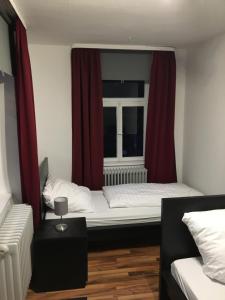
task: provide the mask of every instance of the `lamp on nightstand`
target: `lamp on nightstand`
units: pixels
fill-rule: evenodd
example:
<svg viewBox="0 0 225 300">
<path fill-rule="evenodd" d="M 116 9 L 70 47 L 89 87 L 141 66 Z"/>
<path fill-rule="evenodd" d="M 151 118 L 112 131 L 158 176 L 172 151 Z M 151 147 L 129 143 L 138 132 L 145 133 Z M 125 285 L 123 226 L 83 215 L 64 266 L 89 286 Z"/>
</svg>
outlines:
<svg viewBox="0 0 225 300">
<path fill-rule="evenodd" d="M 67 214 L 68 212 L 68 199 L 65 197 L 58 197 L 54 199 L 54 212 L 57 216 L 61 216 L 60 223 L 56 225 L 55 226 L 56 230 L 61 232 L 65 231 L 68 227 L 68 225 L 64 223 L 62 223 L 62 216 Z"/>
</svg>

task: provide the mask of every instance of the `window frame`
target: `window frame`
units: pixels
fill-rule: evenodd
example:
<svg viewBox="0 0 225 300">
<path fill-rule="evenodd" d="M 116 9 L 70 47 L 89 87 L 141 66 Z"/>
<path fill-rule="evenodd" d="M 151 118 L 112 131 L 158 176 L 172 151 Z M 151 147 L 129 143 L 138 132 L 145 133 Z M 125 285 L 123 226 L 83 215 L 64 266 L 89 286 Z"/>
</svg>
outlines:
<svg viewBox="0 0 225 300">
<path fill-rule="evenodd" d="M 148 98 L 149 84 L 145 83 L 145 89 L 143 98 L 103 98 L 103 107 L 116 107 L 117 134 L 117 157 L 113 158 L 104 158 L 104 167 L 113 166 L 139 165 L 144 165 L 145 147 L 146 130 L 147 114 Z M 143 126 L 144 126 L 143 131 L 143 156 L 125 157 L 122 156 L 123 142 L 122 140 L 123 136 L 123 130 L 122 117 L 123 117 L 122 113 L 123 107 L 143 107 L 144 111 Z"/>
</svg>

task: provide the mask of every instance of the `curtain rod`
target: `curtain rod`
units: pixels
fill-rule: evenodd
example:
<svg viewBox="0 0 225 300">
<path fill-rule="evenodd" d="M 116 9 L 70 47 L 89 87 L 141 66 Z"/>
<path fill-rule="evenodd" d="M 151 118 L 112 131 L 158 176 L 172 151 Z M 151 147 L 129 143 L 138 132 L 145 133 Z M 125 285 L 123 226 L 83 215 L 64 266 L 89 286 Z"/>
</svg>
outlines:
<svg viewBox="0 0 225 300">
<path fill-rule="evenodd" d="M 171 47 L 161 47 L 142 45 L 128 45 L 110 44 L 86 44 L 76 43 L 72 45 L 72 48 L 89 48 L 106 49 L 125 50 L 135 50 L 152 51 L 175 51 L 175 48 Z"/>
</svg>

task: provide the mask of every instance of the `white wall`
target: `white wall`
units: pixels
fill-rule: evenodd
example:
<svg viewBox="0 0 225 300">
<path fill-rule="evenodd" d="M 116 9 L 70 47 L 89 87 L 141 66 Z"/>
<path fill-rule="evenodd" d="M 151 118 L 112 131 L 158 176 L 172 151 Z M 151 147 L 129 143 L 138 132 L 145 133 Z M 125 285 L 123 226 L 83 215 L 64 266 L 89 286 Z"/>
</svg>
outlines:
<svg viewBox="0 0 225 300">
<path fill-rule="evenodd" d="M 4 88 L 4 84 L 0 84 L 0 193 L 2 194 L 6 193 L 10 193 L 10 188 L 9 184 L 7 166 L 6 147 L 5 127 L 5 103 Z"/>
<path fill-rule="evenodd" d="M 70 47 L 63 46 L 29 45 L 30 57 L 32 70 L 35 102 L 36 118 L 38 146 L 39 164 L 45 156 L 49 157 L 49 162 L 50 174 L 55 177 L 71 180 L 72 155 L 71 134 L 71 78 L 70 55 Z"/>
<path fill-rule="evenodd" d="M 186 95 L 185 118 L 184 145 L 184 153 L 183 176 L 184 182 L 197 188 L 207 194 L 225 193 L 225 35 L 198 45 L 194 48 L 188 51 L 187 62 L 187 84 Z"/>
<path fill-rule="evenodd" d="M 52 176 L 64 178 L 70 180 L 71 178 L 72 156 L 71 147 L 71 80 L 70 57 L 70 47 L 64 46 L 51 46 L 30 44 L 29 47 L 33 79 L 35 103 L 38 142 L 39 164 L 45 156 L 49 157 L 50 172 Z M 177 84 L 176 97 L 175 120 L 175 142 L 178 180 L 182 182 L 183 146 L 183 129 L 185 90 L 185 66 L 186 52 L 183 50 L 176 51 L 177 69 Z"/>
<path fill-rule="evenodd" d="M 5 138 L 6 156 L 6 160 L 8 180 L 10 188 L 10 193 L 11 191 L 15 203 L 19 203 L 22 201 L 21 190 L 20 172 L 19 153 L 18 139 L 17 120 L 17 114 L 15 92 L 15 85 L 13 77 L 5 74 L 1 79 L 4 83 L 4 108 Z"/>
<path fill-rule="evenodd" d="M 14 78 L 10 75 L 5 72 L 0 72 L 0 194 L 4 193 L 8 193 L 12 194 L 13 199 L 15 203 L 20 203 L 22 198 L 21 195 L 20 169 L 19 162 L 18 137 L 17 134 L 17 115 L 16 108 L 15 89 Z"/>
<path fill-rule="evenodd" d="M 1 16 L 0 17 L 0 70 L 5 72 L 9 74 L 12 74 L 11 65 L 10 55 L 9 38 L 8 26 L 7 23 L 3 20 Z"/>
<path fill-rule="evenodd" d="M 177 172 L 177 176 L 178 182 L 182 182 L 183 178 L 183 146 L 184 124 L 184 113 L 185 101 L 186 79 L 186 50 L 182 49 L 177 49 L 175 54 L 176 56 L 176 82 L 175 117 L 175 134 L 174 132 L 175 140 L 176 165 Z"/>
</svg>

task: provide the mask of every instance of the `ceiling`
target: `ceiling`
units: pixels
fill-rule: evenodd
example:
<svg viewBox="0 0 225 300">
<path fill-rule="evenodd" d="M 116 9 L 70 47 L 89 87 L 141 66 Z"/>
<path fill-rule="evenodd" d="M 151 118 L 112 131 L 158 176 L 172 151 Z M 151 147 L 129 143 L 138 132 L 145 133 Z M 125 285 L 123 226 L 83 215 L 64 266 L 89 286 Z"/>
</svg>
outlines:
<svg viewBox="0 0 225 300">
<path fill-rule="evenodd" d="M 92 43 L 111 44 L 134 45 L 164 46 L 177 47 L 185 46 L 208 39 L 214 36 L 225 32 L 225 0 L 13 0 L 26 23 L 30 42 L 44 44 L 54 44 L 71 45 L 74 43 Z"/>
</svg>

